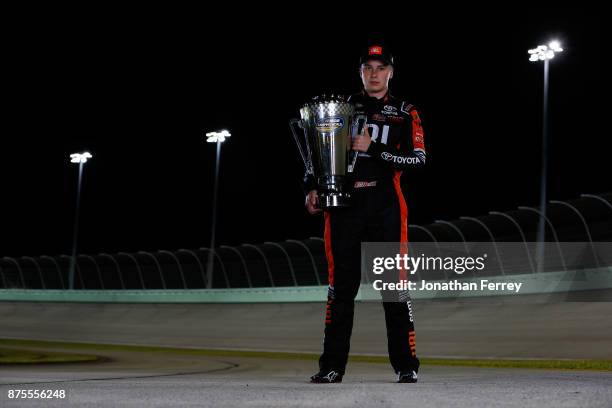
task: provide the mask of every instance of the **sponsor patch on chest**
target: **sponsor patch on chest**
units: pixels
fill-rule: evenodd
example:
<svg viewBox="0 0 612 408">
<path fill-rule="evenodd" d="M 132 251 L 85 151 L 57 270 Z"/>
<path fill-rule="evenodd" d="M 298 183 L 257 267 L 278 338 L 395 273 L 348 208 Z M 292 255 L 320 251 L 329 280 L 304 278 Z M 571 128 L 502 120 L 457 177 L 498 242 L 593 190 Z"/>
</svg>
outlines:
<svg viewBox="0 0 612 408">
<path fill-rule="evenodd" d="M 397 107 L 390 105 L 384 105 L 383 110 L 382 108 L 381 113 L 384 115 L 393 116 L 397 116 L 398 114 L 398 112 Z"/>
</svg>

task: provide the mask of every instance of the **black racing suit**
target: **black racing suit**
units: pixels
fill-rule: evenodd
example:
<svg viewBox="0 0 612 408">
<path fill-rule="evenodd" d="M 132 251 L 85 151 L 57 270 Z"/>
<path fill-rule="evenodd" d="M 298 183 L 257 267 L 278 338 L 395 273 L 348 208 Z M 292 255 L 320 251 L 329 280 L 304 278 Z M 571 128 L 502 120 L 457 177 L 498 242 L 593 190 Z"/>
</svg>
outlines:
<svg viewBox="0 0 612 408">
<path fill-rule="evenodd" d="M 354 312 L 354 302 L 361 280 L 361 241 L 407 243 L 407 205 L 400 186 L 401 171 L 425 165 L 426 157 L 423 132 L 419 116 L 414 106 L 395 98 L 388 93 L 380 99 L 369 96 L 363 91 L 350 97 L 349 101 L 356 106 L 357 113 L 365 113 L 372 142 L 367 152 L 360 152 L 354 172 L 354 186 L 350 207 L 329 210 L 324 212 L 325 222 L 324 240 L 328 267 L 328 280 L 329 286 L 325 317 L 324 349 L 319 361 L 320 369 L 336 369 L 343 374 L 348 359 Z M 388 350 L 391 364 L 395 372 L 413 370 L 418 371 L 419 361 L 416 355 L 413 316 L 410 297 L 404 292 L 402 301 L 383 302 L 387 330 Z M 306 190 L 317 189 L 312 176 L 305 176 Z"/>
</svg>

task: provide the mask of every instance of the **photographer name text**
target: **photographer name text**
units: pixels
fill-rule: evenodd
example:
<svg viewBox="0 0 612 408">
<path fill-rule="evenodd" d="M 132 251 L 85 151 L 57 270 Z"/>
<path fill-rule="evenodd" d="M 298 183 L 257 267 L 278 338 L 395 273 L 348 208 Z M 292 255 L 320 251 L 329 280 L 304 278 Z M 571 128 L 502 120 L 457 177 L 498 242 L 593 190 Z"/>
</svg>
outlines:
<svg viewBox="0 0 612 408">
<path fill-rule="evenodd" d="M 373 288 L 378 291 L 403 291 L 408 290 L 433 291 L 479 291 L 511 292 L 518 293 L 524 283 L 520 282 L 496 282 L 481 278 L 480 282 L 461 282 L 457 280 L 445 281 L 430 281 L 422 280 L 418 282 L 403 280 L 396 282 L 385 282 L 382 280 L 375 280 L 372 284 Z"/>
</svg>

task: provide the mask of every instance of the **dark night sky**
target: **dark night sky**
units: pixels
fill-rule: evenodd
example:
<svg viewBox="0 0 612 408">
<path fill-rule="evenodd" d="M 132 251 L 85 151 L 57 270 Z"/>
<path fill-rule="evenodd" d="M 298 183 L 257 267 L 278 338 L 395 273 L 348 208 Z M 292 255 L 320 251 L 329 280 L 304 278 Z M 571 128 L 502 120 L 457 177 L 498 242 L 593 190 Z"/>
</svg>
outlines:
<svg viewBox="0 0 612 408">
<path fill-rule="evenodd" d="M 406 174 L 402 181 L 410 209 L 409 222 L 416 224 L 537 204 L 540 168 L 542 64 L 529 63 L 526 50 L 557 37 L 566 49 L 551 65 L 550 168 L 550 199 L 563 199 L 611 190 L 609 156 L 609 103 L 603 96 L 610 70 L 602 58 L 604 18 L 596 11 L 561 10 L 553 14 L 453 9 L 444 13 L 407 9 L 368 21 L 370 13 L 316 25 L 315 15 L 297 20 L 275 17 L 251 18 L 249 23 L 236 21 L 229 12 L 186 18 L 158 10 L 149 14 L 87 14 L 69 21 L 26 25 L 12 33 L 4 82 L 8 99 L 1 142 L 2 175 L 0 256 L 55 254 L 70 252 L 77 170 L 66 162 L 70 152 L 88 149 L 95 157 L 86 167 L 82 200 L 80 250 L 84 253 L 186 248 L 208 245 L 210 224 L 215 147 L 203 142 L 203 132 L 227 127 L 234 134 L 222 151 L 218 244 L 253 243 L 321 235 L 321 217 L 308 217 L 304 210 L 300 181 L 303 168 L 287 126 L 288 119 L 297 116 L 300 104 L 320 92 L 352 93 L 361 89 L 357 68 L 359 51 L 369 39 L 383 39 L 394 49 L 397 64 L 391 92 L 419 106 L 425 129 L 429 160 L 426 170 Z M 220 19 L 226 26 L 210 23 Z"/>
</svg>

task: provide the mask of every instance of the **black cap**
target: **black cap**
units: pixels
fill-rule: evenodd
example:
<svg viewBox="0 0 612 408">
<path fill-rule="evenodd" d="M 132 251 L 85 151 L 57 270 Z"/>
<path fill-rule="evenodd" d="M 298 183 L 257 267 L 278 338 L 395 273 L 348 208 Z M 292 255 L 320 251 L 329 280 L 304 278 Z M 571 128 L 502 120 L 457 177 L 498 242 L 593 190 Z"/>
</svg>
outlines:
<svg viewBox="0 0 612 408">
<path fill-rule="evenodd" d="M 380 45 L 371 45 L 364 51 L 360 59 L 360 65 L 370 60 L 377 60 L 382 62 L 388 65 L 393 65 L 393 56 L 389 51 L 387 47 Z"/>
</svg>

